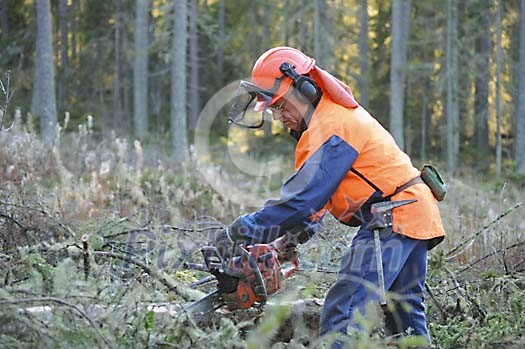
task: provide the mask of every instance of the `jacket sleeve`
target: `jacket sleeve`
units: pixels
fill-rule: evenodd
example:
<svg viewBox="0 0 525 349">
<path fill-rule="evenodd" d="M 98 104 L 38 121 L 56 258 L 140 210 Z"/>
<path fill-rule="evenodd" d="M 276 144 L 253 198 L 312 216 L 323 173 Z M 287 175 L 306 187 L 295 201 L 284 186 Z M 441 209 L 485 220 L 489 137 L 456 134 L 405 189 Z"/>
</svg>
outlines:
<svg viewBox="0 0 525 349">
<path fill-rule="evenodd" d="M 308 230 L 310 236 L 314 234 L 320 226 L 319 222 L 308 218 L 323 208 L 336 190 L 352 166 L 358 154 L 356 150 L 337 135 L 333 135 L 318 148 L 304 163 L 295 174 L 290 177 L 282 186 L 280 199 L 269 199 L 262 208 L 258 211 L 238 217 L 241 229 L 240 235 L 249 244 L 270 242 L 283 235 L 288 231 L 303 227 Z"/>
</svg>

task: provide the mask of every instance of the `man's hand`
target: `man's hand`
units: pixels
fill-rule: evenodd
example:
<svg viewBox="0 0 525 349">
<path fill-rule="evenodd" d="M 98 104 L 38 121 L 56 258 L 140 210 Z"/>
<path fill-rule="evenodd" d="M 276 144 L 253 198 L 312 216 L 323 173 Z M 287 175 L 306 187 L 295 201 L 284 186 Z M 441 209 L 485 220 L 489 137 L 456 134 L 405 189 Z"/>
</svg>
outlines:
<svg viewBox="0 0 525 349">
<path fill-rule="evenodd" d="M 217 249 L 220 255 L 223 260 L 227 260 L 234 254 L 235 244 L 228 232 L 228 228 L 222 229 L 217 232 L 214 239 L 214 245 Z"/>
<path fill-rule="evenodd" d="M 218 249 L 219 253 L 224 260 L 226 260 L 236 255 L 239 251 L 237 245 L 246 243 L 244 231 L 244 227 L 242 226 L 240 218 L 236 218 L 230 225 L 224 229 L 219 230 L 216 234 L 214 240 L 214 246 Z"/>
<path fill-rule="evenodd" d="M 300 232 L 289 232 L 272 242 L 279 254 L 279 260 L 287 262 L 293 262 L 298 261 L 299 257 L 299 252 L 296 245 L 304 243 L 308 240 L 309 236 L 306 232 L 302 231 Z"/>
<path fill-rule="evenodd" d="M 280 257 L 283 261 L 291 262 L 298 261 L 299 257 L 299 252 L 296 245 L 292 244 L 288 243 L 290 244 L 285 244 L 282 254 Z"/>
</svg>

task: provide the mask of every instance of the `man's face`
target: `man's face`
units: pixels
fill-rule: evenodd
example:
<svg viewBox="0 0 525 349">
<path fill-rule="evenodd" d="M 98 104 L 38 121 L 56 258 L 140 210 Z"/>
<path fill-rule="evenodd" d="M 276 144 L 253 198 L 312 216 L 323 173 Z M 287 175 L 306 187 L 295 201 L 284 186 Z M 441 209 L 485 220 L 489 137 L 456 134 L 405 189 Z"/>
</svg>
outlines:
<svg viewBox="0 0 525 349">
<path fill-rule="evenodd" d="M 308 104 L 300 100 L 294 91 L 291 88 L 286 95 L 281 98 L 269 108 L 272 112 L 273 119 L 281 122 L 287 127 L 292 130 L 299 131 L 301 130 L 301 121 L 307 110 Z"/>
</svg>

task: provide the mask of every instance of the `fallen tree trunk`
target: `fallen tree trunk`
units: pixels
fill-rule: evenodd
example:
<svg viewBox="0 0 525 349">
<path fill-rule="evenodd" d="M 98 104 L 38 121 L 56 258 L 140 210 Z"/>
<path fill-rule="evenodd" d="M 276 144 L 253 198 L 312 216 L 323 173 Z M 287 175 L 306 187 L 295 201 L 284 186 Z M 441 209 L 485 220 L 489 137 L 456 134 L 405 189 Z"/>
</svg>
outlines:
<svg viewBox="0 0 525 349">
<path fill-rule="evenodd" d="M 316 339 L 319 334 L 319 326 L 321 310 L 325 300 L 315 299 L 307 299 L 293 302 L 292 305 L 292 309 L 289 316 L 281 327 L 277 334 L 274 338 L 274 342 L 290 342 L 292 338 L 299 339 L 306 336 L 310 341 Z"/>
<path fill-rule="evenodd" d="M 274 337 L 272 342 L 289 342 L 294 338 L 307 338 L 313 341 L 318 335 L 318 331 L 320 315 L 324 300 L 318 299 L 306 299 L 289 302 L 269 302 L 262 308 L 252 308 L 244 310 L 229 311 L 222 308 L 210 314 L 206 319 L 199 323 L 199 327 L 212 327 L 220 324 L 221 319 L 227 318 L 236 324 L 242 324 L 242 330 L 246 333 L 255 328 L 262 320 L 266 314 L 283 307 L 291 306 L 288 316 L 281 324 Z M 160 303 L 144 304 L 134 307 L 134 311 L 142 307 L 144 311 L 153 312 L 155 321 L 161 323 L 168 318 L 180 317 L 182 322 L 184 315 L 184 303 L 173 302 L 171 303 Z M 33 303 L 40 303 L 39 306 L 26 307 L 19 310 L 20 313 L 30 313 L 48 321 L 52 319 L 54 307 L 48 298 L 42 298 L 39 302 L 35 299 Z M 87 318 L 96 320 L 98 316 L 108 312 L 125 314 L 129 313 L 128 307 L 121 305 L 116 306 L 106 305 L 91 305 L 86 310 Z"/>
</svg>

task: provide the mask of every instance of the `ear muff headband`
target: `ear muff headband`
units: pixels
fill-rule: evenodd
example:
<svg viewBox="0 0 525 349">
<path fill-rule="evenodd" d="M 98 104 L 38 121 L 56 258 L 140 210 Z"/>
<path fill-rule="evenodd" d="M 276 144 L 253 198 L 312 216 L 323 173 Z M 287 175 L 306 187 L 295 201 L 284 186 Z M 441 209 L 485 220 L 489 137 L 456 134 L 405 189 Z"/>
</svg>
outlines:
<svg viewBox="0 0 525 349">
<path fill-rule="evenodd" d="M 304 96 L 309 103 L 314 103 L 318 97 L 318 89 L 316 83 L 311 79 L 305 76 L 298 74 L 290 63 L 286 62 L 281 64 L 279 70 L 285 75 L 291 78 L 293 82 L 293 86 Z"/>
</svg>

